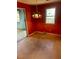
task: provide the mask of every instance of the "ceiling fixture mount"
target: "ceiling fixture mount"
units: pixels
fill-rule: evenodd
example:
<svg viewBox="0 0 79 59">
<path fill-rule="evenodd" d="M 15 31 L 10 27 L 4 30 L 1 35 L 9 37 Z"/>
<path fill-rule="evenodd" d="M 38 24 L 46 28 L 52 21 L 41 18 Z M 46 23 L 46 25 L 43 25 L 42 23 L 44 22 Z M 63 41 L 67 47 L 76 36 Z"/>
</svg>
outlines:
<svg viewBox="0 0 79 59">
<path fill-rule="evenodd" d="M 39 13 L 41 12 L 38 12 L 37 1 L 37 0 L 36 1 L 36 13 L 35 11 L 33 15 L 32 16 L 32 17 L 37 19 L 42 17 L 43 16 Z"/>
</svg>

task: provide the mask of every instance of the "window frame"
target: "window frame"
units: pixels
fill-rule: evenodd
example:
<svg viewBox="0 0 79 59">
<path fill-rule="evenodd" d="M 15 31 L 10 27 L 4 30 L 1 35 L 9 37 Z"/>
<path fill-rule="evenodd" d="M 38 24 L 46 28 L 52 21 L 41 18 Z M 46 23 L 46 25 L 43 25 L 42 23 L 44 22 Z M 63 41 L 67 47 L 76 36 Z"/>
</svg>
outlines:
<svg viewBox="0 0 79 59">
<path fill-rule="evenodd" d="M 45 10 L 45 23 L 47 24 L 55 24 L 56 22 L 55 18 L 56 20 L 56 7 L 52 7 L 50 8 L 46 8 Z M 47 17 L 54 17 L 52 16 L 47 16 L 47 9 L 52 9 L 55 8 L 55 13 L 54 18 L 54 23 L 53 22 L 51 23 L 47 23 L 46 20 L 47 22 Z"/>
<path fill-rule="evenodd" d="M 17 21 L 19 24 L 20 20 L 20 10 L 17 9 L 17 14 L 18 12 L 19 20 L 17 16 Z"/>
</svg>

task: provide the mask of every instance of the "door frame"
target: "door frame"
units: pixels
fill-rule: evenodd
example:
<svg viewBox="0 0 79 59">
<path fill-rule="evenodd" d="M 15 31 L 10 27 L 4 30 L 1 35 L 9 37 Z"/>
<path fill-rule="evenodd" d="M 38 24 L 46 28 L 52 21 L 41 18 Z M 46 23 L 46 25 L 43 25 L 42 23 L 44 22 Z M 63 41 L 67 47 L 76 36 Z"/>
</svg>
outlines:
<svg viewBox="0 0 79 59">
<path fill-rule="evenodd" d="M 16 8 L 24 11 L 24 15 L 25 19 L 24 17 L 25 24 L 26 36 L 27 37 L 29 33 L 28 30 L 28 26 L 27 21 L 26 12 L 25 8 Z"/>
</svg>

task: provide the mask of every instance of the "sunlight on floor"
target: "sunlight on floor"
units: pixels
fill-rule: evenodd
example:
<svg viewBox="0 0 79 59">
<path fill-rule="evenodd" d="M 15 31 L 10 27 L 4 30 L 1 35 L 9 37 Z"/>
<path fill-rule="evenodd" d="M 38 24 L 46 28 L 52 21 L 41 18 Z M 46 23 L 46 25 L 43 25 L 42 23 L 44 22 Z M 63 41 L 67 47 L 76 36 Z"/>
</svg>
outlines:
<svg viewBox="0 0 79 59">
<path fill-rule="evenodd" d="M 26 31 L 24 30 L 17 30 L 17 40 L 20 40 L 24 38 L 25 36 L 26 38 Z"/>
</svg>

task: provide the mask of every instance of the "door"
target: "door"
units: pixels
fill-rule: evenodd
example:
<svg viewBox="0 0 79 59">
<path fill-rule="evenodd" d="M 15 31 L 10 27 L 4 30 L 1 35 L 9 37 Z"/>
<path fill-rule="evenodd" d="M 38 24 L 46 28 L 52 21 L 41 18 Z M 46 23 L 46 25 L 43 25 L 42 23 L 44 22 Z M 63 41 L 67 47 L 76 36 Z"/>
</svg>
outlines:
<svg viewBox="0 0 79 59">
<path fill-rule="evenodd" d="M 17 11 L 17 40 L 19 41 L 26 37 L 27 35 L 26 27 L 26 23 L 25 20 L 26 20 L 25 17 L 26 19 L 25 14 L 25 10 L 22 8 L 18 8 Z"/>
</svg>

